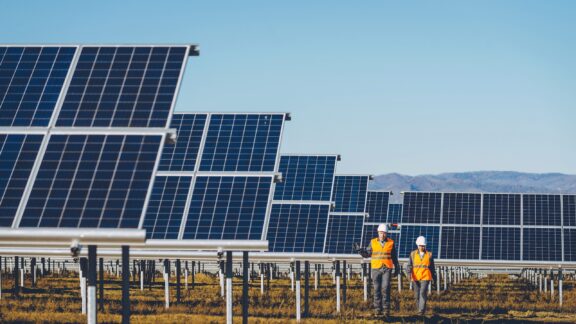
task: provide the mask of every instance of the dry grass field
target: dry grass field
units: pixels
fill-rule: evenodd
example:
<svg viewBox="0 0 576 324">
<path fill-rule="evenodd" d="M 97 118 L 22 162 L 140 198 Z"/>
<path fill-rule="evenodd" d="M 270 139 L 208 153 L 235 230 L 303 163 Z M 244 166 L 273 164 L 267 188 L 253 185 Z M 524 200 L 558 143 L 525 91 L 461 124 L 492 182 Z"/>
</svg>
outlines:
<svg viewBox="0 0 576 324">
<path fill-rule="evenodd" d="M 471 279 L 455 285 L 438 296 L 434 290 L 429 301 L 429 312 L 425 320 L 414 316 L 413 297 L 406 284 L 400 295 L 394 287 L 392 294 L 392 316 L 388 322 L 438 322 L 442 323 L 477 322 L 576 322 L 576 291 L 574 282 L 565 282 L 564 306 L 561 310 L 556 301 L 551 302 L 549 294 L 541 294 L 525 282 L 506 275 L 493 275 L 479 280 Z M 37 288 L 30 288 L 28 280 L 18 300 L 12 296 L 12 282 L 9 276 L 4 275 L 2 279 L 3 293 L 0 303 L 0 323 L 72 323 L 85 322 L 85 316 L 80 314 L 81 302 L 77 275 L 66 277 L 40 277 Z M 163 284 L 159 278 L 152 288 L 141 291 L 136 284 L 131 288 L 132 323 L 222 323 L 225 319 L 225 303 L 221 297 L 217 278 L 211 275 L 197 274 L 195 289 L 182 290 L 182 302 L 175 305 L 175 286 L 171 287 L 173 305 L 168 310 L 164 309 Z M 310 295 L 310 306 L 311 318 L 303 320 L 304 323 L 375 323 L 383 321 L 371 317 L 370 303 L 363 302 L 362 282 L 357 277 L 349 281 L 346 304 L 342 306 L 341 314 L 335 313 L 335 290 L 330 277 L 322 277 L 320 288 L 316 292 L 311 286 Z M 271 290 L 261 296 L 259 281 L 252 281 L 250 291 L 250 323 L 283 323 L 295 321 L 295 298 L 288 279 L 276 279 L 271 282 Z M 99 322 L 114 323 L 120 321 L 120 300 L 121 292 L 119 278 L 107 277 L 105 284 L 105 310 L 98 314 Z M 240 316 L 241 279 L 236 277 L 234 292 L 234 314 Z"/>
</svg>

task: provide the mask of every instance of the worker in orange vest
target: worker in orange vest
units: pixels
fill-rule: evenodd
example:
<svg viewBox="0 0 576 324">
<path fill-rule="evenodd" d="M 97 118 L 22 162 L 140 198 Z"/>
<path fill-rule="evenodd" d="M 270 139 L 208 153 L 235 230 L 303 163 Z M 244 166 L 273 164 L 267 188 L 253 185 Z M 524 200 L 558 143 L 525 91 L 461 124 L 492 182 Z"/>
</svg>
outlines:
<svg viewBox="0 0 576 324">
<path fill-rule="evenodd" d="M 400 266 L 398 262 L 397 254 L 395 244 L 393 240 L 387 236 L 388 229 L 386 224 L 380 224 L 377 229 L 378 237 L 372 239 L 368 247 L 358 250 L 363 257 L 371 257 L 371 264 L 372 278 L 374 289 L 374 311 L 376 316 L 382 315 L 384 309 L 384 314 L 387 318 L 390 314 L 390 291 L 391 275 L 397 276 L 400 272 Z"/>
<path fill-rule="evenodd" d="M 427 298 L 429 287 L 432 283 L 432 281 L 436 282 L 436 273 L 432 253 L 426 249 L 426 238 L 423 236 L 419 236 L 416 240 L 417 249 L 411 252 L 407 266 L 407 272 L 411 275 L 411 279 L 413 282 L 417 308 L 419 316 L 423 316 L 425 312 Z"/>
</svg>

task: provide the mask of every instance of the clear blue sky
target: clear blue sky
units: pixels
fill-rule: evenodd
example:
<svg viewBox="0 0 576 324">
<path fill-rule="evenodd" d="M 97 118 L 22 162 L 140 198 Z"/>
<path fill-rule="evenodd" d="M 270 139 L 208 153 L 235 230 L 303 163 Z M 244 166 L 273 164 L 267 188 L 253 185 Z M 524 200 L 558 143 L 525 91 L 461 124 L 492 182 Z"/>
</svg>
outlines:
<svg viewBox="0 0 576 324">
<path fill-rule="evenodd" d="M 289 111 L 294 120 L 286 125 L 283 152 L 310 153 L 341 153 L 343 158 L 339 172 L 376 174 L 392 172 L 415 174 L 480 170 L 504 170 L 576 173 L 576 1 L 364 1 L 204 1 L 29 1 L 0 1 L 0 43 L 199 43 L 202 55 L 190 61 L 177 105 L 179 111 Z"/>
</svg>

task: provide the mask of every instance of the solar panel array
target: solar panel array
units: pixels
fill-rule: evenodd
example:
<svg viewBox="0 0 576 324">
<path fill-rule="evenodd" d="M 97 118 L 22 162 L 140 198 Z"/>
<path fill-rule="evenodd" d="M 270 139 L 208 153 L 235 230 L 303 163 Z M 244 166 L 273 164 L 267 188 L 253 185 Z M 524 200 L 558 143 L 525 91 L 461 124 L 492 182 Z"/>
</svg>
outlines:
<svg viewBox="0 0 576 324">
<path fill-rule="evenodd" d="M 124 228 L 139 228 L 148 201 L 151 185 L 173 108 L 178 87 L 189 52 L 189 46 L 0 46 L 0 171 L 2 178 L 0 189 L 0 226 L 9 227 Z"/>
</svg>

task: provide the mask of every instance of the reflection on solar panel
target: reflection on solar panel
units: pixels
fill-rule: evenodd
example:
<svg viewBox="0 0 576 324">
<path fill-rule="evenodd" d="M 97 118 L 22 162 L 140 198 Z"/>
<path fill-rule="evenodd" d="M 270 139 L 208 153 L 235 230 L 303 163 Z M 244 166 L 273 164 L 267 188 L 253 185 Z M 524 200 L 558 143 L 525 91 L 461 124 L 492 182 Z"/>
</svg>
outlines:
<svg viewBox="0 0 576 324">
<path fill-rule="evenodd" d="M 279 170 L 282 173 L 284 181 L 276 185 L 274 195 L 274 200 L 330 201 L 333 187 L 337 156 L 326 156 L 302 155 L 298 156 L 294 155 L 286 155 L 281 156 Z"/>
<path fill-rule="evenodd" d="M 435 223 L 440 223 L 441 203 L 442 193 L 414 192 L 406 192 L 404 195 L 403 210 L 402 223 L 409 223 L 420 224 L 424 223 L 428 224 Z"/>
<path fill-rule="evenodd" d="M 138 228 L 157 158 L 163 136 L 115 135 L 52 135 L 48 145 L 37 175 L 20 224 L 21 227 L 74 227 Z"/>
<path fill-rule="evenodd" d="M 388 215 L 387 222 L 392 224 L 397 223 L 401 223 L 402 221 L 402 204 L 389 204 L 388 209 Z"/>
<path fill-rule="evenodd" d="M 368 214 L 367 222 L 380 223 L 384 223 L 387 221 L 388 213 L 388 207 L 390 192 L 386 191 L 368 191 L 367 201 L 366 206 L 366 211 Z"/>
<path fill-rule="evenodd" d="M 176 92 L 187 55 L 187 48 L 183 46 L 140 46 L 136 47 L 124 46 L 86 46 L 82 48 L 80 56 L 57 121 L 57 126 L 89 127 L 166 127 L 169 118 Z"/>
<path fill-rule="evenodd" d="M 330 206 L 327 204 L 287 204 L 273 204 L 268 231 L 269 251 L 274 252 L 296 252 L 319 253 L 323 252 L 326 235 L 326 231 Z"/>
<path fill-rule="evenodd" d="M 24 191 L 43 139 L 44 135 L 7 134 L 0 134 L 0 227 L 11 227 L 15 217 Z"/>
<path fill-rule="evenodd" d="M 35 47 L 10 47 L 0 46 L 0 126 L 25 127 L 35 126 L 44 127 L 48 126 L 57 101 L 76 50 L 76 47 L 39 46 Z"/>
<path fill-rule="evenodd" d="M 482 232 L 482 249 L 481 258 L 484 260 L 520 260 L 521 256 L 521 237 L 520 228 L 500 227 L 483 227 Z"/>
<path fill-rule="evenodd" d="M 523 228 L 523 260 L 536 261 L 562 261 L 562 253 L 561 230 L 560 228 Z"/>
<path fill-rule="evenodd" d="M 159 167 L 160 171 L 195 171 L 196 164 L 204 131 L 207 118 L 207 114 L 179 114 L 177 113 L 172 116 L 171 127 L 177 129 L 177 140 L 176 144 L 171 144 L 165 145 Z"/>
<path fill-rule="evenodd" d="M 241 171 L 264 172 L 276 171 L 276 162 L 285 114 L 211 114 L 210 122 L 200 165 L 200 171 L 229 171 L 236 172 Z"/>
<path fill-rule="evenodd" d="M 444 193 L 443 202 L 443 218 L 442 222 L 445 224 L 480 224 L 481 208 L 481 194 L 465 193 Z"/>
<path fill-rule="evenodd" d="M 445 259 L 457 259 L 461 260 L 466 259 L 479 259 L 480 243 L 480 227 L 465 227 L 443 226 L 441 230 L 441 237 L 440 258 Z"/>
<path fill-rule="evenodd" d="M 183 235 L 183 239 L 244 240 L 261 240 L 264 226 L 273 178 L 272 176 L 255 177 L 237 176 L 199 176 L 195 179 L 195 183 Z"/>
<path fill-rule="evenodd" d="M 362 242 L 362 236 L 364 220 L 364 216 L 358 215 L 330 215 L 328 223 L 328 232 L 326 238 L 325 253 L 336 254 L 355 254 L 353 247 L 353 243 L 358 243 Z"/>
<path fill-rule="evenodd" d="M 157 176 L 154 183 L 145 218 L 143 228 L 146 229 L 147 238 L 154 239 L 177 239 L 179 235 L 180 229 L 190 187 L 192 181 L 192 177 L 182 176 Z"/>
<path fill-rule="evenodd" d="M 400 241 L 397 248 L 398 250 L 399 257 L 403 258 L 407 258 L 413 250 L 417 249 L 417 246 L 415 244 L 416 238 L 420 236 L 424 236 L 428 242 L 426 247 L 428 251 L 432 252 L 435 257 L 439 256 L 438 255 L 440 226 L 411 226 L 407 225 L 401 227 Z"/>
<path fill-rule="evenodd" d="M 374 224 L 365 224 L 363 228 L 364 228 L 362 239 L 362 245 L 363 247 L 367 247 L 370 245 L 370 241 L 373 239 L 378 237 L 377 229 L 378 225 Z M 393 240 L 394 240 L 396 247 L 398 250 L 398 245 L 400 242 L 400 233 L 388 233 L 387 236 Z"/>
<path fill-rule="evenodd" d="M 333 198 L 335 202 L 334 212 L 353 213 L 365 213 L 369 176 L 343 176 L 339 175 L 335 177 Z"/>
<path fill-rule="evenodd" d="M 568 229 L 564 229 L 564 261 L 572 262 L 576 262 L 576 228 L 572 228 Z"/>
<path fill-rule="evenodd" d="M 521 194 L 483 194 L 483 224 L 496 225 L 520 225 L 521 215 Z"/>
<path fill-rule="evenodd" d="M 559 195 L 547 195 L 525 194 L 523 196 L 523 225 L 542 225 L 561 226 L 561 200 Z"/>
</svg>

